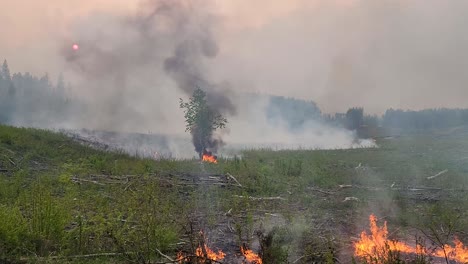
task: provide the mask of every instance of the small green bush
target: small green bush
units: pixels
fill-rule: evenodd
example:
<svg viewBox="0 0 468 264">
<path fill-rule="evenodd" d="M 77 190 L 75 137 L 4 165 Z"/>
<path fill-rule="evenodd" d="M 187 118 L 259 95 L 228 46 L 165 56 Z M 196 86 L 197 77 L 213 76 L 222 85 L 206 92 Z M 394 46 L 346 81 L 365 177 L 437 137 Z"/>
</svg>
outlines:
<svg viewBox="0 0 468 264">
<path fill-rule="evenodd" d="M 3 257 L 10 257 L 19 253 L 20 253 L 22 246 L 23 242 L 27 236 L 28 232 L 26 220 L 23 217 L 18 207 L 14 206 L 13 207 L 4 205 L 0 205 L 0 254 Z"/>
</svg>

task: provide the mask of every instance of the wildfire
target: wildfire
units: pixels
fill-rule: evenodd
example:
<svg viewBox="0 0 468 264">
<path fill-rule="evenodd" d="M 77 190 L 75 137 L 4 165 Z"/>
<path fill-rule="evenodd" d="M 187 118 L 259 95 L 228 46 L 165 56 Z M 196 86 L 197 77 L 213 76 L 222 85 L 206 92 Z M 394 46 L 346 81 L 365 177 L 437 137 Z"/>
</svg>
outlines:
<svg viewBox="0 0 468 264">
<path fill-rule="evenodd" d="M 211 151 L 209 151 L 205 150 L 203 153 L 202 157 L 202 161 L 212 163 L 217 163 L 217 156 L 213 155 L 212 155 Z"/>
<path fill-rule="evenodd" d="M 261 264 L 263 263 L 262 260 L 259 255 L 258 255 L 251 250 L 243 247 L 240 248 L 241 252 L 249 263 L 254 264 Z"/>
<path fill-rule="evenodd" d="M 444 251 L 445 249 L 448 258 L 451 259 L 455 260 L 462 263 L 468 263 L 468 247 L 464 245 L 461 241 L 456 238 L 454 240 L 455 247 L 451 247 L 450 245 L 444 245 L 444 249 L 444 250 L 438 249 L 435 253 L 436 255 L 440 257 L 444 257 Z"/>
<path fill-rule="evenodd" d="M 218 261 L 223 260 L 226 254 L 220 250 L 216 253 L 211 249 L 203 242 L 202 241 L 195 251 L 195 255 L 197 258 L 197 262 L 194 263 L 205 263 L 210 260 L 214 261 Z M 187 256 L 185 255 L 181 252 L 180 251 L 177 255 L 176 261 L 177 261 L 181 264 L 186 262 L 190 262 L 191 256 Z M 203 234 L 203 232 L 200 232 L 200 233 L 204 242 L 206 239 Z"/>
<path fill-rule="evenodd" d="M 387 224 L 385 221 L 383 227 L 379 227 L 377 224 L 377 219 L 372 213 L 369 218 L 371 235 L 368 235 L 364 230 L 360 236 L 360 240 L 354 244 L 355 250 L 355 255 L 359 257 L 367 257 L 372 256 L 376 257 L 381 256 L 385 256 L 385 252 L 392 251 L 397 251 L 405 253 L 414 253 L 416 254 L 427 253 L 423 247 L 419 245 L 415 247 L 410 246 L 405 243 L 391 240 L 388 240 L 387 236 L 388 236 Z M 443 249 L 439 249 L 432 253 L 428 253 L 434 256 L 444 258 L 446 253 L 448 258 L 456 261 L 462 263 L 468 262 L 468 249 L 462 242 L 457 239 L 454 240 L 455 247 L 448 245 L 444 245 Z"/>
</svg>

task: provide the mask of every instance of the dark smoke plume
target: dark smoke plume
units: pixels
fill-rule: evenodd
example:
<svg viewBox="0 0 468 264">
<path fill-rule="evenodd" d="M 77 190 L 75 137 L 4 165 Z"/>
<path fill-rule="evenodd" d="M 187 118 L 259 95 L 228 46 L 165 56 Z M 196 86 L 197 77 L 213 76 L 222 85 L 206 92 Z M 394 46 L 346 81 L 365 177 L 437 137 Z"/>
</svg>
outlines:
<svg viewBox="0 0 468 264">
<path fill-rule="evenodd" d="M 221 138 L 214 138 L 212 132 L 208 137 L 208 138 L 203 139 L 200 134 L 199 130 L 195 128 L 191 133 L 192 137 L 192 141 L 194 145 L 195 149 L 195 150 L 199 155 L 201 159 L 203 154 L 207 154 L 211 155 L 211 152 L 217 153 L 219 148 L 225 145 Z"/>
<path fill-rule="evenodd" d="M 119 16 L 103 14 L 88 18 L 84 25 L 79 25 L 76 36 L 80 42 L 80 49 L 76 51 L 68 48 L 64 49 L 65 59 L 74 71 L 86 80 L 87 86 L 94 85 L 91 89 L 106 101 L 99 103 L 106 109 L 99 109 L 108 124 L 108 129 L 115 129 L 115 125 L 120 124 L 124 113 L 132 111 L 132 104 L 139 103 L 137 96 L 132 103 L 130 98 L 139 92 L 138 85 L 134 85 L 136 79 L 139 85 L 150 86 L 157 86 L 162 84 L 156 83 L 141 82 L 139 76 L 154 75 L 153 79 L 162 79 L 169 76 L 179 89 L 189 96 L 199 87 L 207 92 L 207 103 L 216 112 L 226 115 L 234 115 L 236 111 L 235 107 L 228 96 L 231 88 L 227 83 L 218 84 L 210 80 L 208 71 L 204 67 L 208 60 L 217 56 L 219 49 L 216 38 L 215 29 L 220 20 L 210 10 L 211 0 L 147 0 L 142 2 L 137 13 L 131 16 Z M 212 138 L 210 146 L 215 149 L 220 140 Z M 140 120 L 131 117 L 126 120 Z"/>
</svg>

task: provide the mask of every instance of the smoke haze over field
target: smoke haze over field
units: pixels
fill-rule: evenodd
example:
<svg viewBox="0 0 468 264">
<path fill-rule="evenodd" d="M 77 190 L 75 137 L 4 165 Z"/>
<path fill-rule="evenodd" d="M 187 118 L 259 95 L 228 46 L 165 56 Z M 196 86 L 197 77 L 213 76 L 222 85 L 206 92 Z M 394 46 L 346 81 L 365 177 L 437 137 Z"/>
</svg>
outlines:
<svg viewBox="0 0 468 264">
<path fill-rule="evenodd" d="M 235 93 L 252 91 L 314 100 L 326 112 L 345 111 L 352 106 L 364 106 L 366 113 L 382 113 L 386 108 L 468 107 L 466 85 L 468 78 L 464 71 L 467 67 L 468 30 L 465 26 L 468 2 L 460 0 L 448 1 L 426 0 L 405 1 L 401 0 L 366 1 L 362 0 L 308 1 L 304 0 L 284 1 L 190 0 L 97 1 L 85 0 L 75 3 L 55 0 L 31 1 L 20 0 L 4 2 L 0 15 L 1 30 L 0 54 L 9 60 L 13 71 L 29 71 L 40 74 L 48 70 L 54 77 L 61 71 L 73 84 L 73 93 L 88 102 L 89 108 L 81 114 L 79 120 L 69 120 L 67 126 L 77 128 L 83 127 L 110 130 L 184 134 L 183 112 L 178 108 L 178 98 L 189 96 L 197 84 L 208 92 L 211 105 L 228 116 L 231 133 L 225 138 L 237 142 L 249 130 L 253 141 L 274 142 L 287 139 L 314 138 L 310 145 L 319 146 L 352 145 L 352 134 L 333 130 L 318 123 L 306 124 L 303 131 L 297 131 L 293 134 L 279 122 L 275 127 L 263 120 L 264 102 L 246 106 L 236 100 Z M 75 51 L 71 48 L 75 42 L 81 47 Z"/>
<path fill-rule="evenodd" d="M 258 0 L 254 1 L 192 1 L 193 8 L 199 12 L 216 16 L 209 22 L 218 41 L 219 55 L 205 67 L 214 81 L 229 81 L 236 89 L 287 95 L 315 100 L 326 112 L 343 111 L 352 106 L 363 106 L 369 112 L 382 112 L 388 108 L 420 109 L 430 107 L 467 107 L 466 97 L 468 92 L 464 88 L 468 78 L 464 72 L 467 66 L 468 29 L 464 26 L 467 20 L 468 2 L 461 0 L 448 1 L 426 0 L 406 1 L 402 0 L 365 1 L 361 0 L 307 1 L 303 0 L 285 1 Z M 129 0 L 107 1 L 86 0 L 78 2 L 51 0 L 30 1 L 4 1 L 0 13 L 1 32 L 0 54 L 15 63 L 14 71 L 31 71 L 40 74 L 47 70 L 54 76 L 65 68 L 56 51 L 59 45 L 71 45 L 73 41 L 82 42 L 83 35 L 104 34 L 117 30 L 119 23 L 113 25 L 112 20 L 133 16 L 142 10 L 147 10 L 144 2 Z M 97 46 L 117 45 L 100 39 L 92 39 Z M 72 79 L 70 71 L 65 76 Z"/>
</svg>

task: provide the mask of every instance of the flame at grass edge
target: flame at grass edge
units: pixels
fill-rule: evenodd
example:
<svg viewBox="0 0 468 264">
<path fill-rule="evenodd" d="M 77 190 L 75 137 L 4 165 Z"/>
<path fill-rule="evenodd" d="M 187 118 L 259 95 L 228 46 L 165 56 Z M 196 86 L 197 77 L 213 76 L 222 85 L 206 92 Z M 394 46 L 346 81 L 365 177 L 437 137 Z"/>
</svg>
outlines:
<svg viewBox="0 0 468 264">
<path fill-rule="evenodd" d="M 454 240 L 455 247 L 445 244 L 443 247 L 436 250 L 432 253 L 428 253 L 423 246 L 419 245 L 415 247 L 410 246 L 405 243 L 387 239 L 388 233 L 386 220 L 381 228 L 377 224 L 377 219 L 375 215 L 371 214 L 369 217 L 370 227 L 371 234 L 369 236 L 364 230 L 360 235 L 360 240 L 354 243 L 355 251 L 355 256 L 362 257 L 372 257 L 385 256 L 384 254 L 389 251 L 397 251 L 405 253 L 424 254 L 428 254 L 436 257 L 445 258 L 445 253 L 448 258 L 461 263 L 468 263 L 468 247 L 464 245 L 457 237 Z"/>
</svg>

